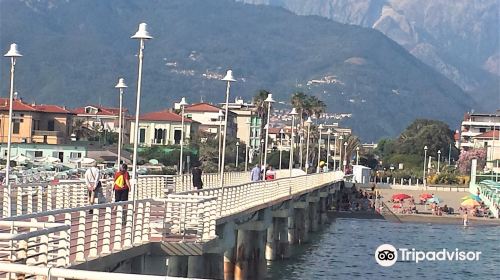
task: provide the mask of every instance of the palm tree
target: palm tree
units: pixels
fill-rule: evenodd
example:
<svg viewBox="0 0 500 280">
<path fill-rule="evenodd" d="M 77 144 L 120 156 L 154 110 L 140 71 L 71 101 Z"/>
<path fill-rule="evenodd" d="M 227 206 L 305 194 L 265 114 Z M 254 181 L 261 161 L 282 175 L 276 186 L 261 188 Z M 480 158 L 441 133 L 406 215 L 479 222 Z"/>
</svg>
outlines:
<svg viewBox="0 0 500 280">
<path fill-rule="evenodd" d="M 265 133 L 264 128 L 265 126 L 265 122 L 267 122 L 267 111 L 268 111 L 267 107 L 268 105 L 265 101 L 266 99 L 270 93 L 268 90 L 260 89 L 253 98 L 253 103 L 256 107 L 256 111 L 257 115 L 261 120 L 261 124 L 260 131 L 261 139 Z M 261 152 L 263 151 L 262 148 L 264 147 L 261 147 Z"/>
</svg>

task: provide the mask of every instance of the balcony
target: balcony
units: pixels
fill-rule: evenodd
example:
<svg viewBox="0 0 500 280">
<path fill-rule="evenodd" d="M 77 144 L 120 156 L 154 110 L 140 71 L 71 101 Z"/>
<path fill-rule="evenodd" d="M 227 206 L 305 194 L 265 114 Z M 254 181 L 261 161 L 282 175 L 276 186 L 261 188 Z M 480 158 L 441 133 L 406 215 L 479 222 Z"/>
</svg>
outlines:
<svg viewBox="0 0 500 280">
<path fill-rule="evenodd" d="M 462 121 L 462 125 L 465 126 L 476 126 L 485 127 L 489 127 L 493 126 L 500 127 L 500 122 L 479 121 L 474 121 L 469 120 L 465 121 Z"/>
<path fill-rule="evenodd" d="M 60 131 L 51 131 L 37 130 L 33 130 L 32 135 L 35 136 L 47 136 L 58 137 L 62 137 L 62 132 Z"/>
</svg>

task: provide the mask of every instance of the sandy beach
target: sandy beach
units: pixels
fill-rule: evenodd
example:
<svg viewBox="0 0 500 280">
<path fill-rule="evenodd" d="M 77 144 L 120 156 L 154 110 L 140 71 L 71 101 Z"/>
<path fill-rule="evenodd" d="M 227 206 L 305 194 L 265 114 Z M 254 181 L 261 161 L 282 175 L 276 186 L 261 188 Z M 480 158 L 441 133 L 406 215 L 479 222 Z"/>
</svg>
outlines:
<svg viewBox="0 0 500 280">
<path fill-rule="evenodd" d="M 443 203 L 440 203 L 440 207 L 446 205 L 455 209 L 455 212 L 457 212 L 459 208 L 462 201 L 462 197 L 471 194 L 468 192 L 461 192 L 451 191 L 453 192 L 445 191 L 428 191 L 424 190 L 420 191 L 408 190 L 383 189 L 379 189 L 382 195 L 382 199 L 390 208 L 393 204 L 389 202 L 393 194 L 402 193 L 410 195 L 414 197 L 417 204 L 417 209 L 419 213 L 429 213 L 432 211 L 424 205 L 418 205 L 420 195 L 424 193 L 428 193 L 433 194 L 443 200 Z"/>
</svg>

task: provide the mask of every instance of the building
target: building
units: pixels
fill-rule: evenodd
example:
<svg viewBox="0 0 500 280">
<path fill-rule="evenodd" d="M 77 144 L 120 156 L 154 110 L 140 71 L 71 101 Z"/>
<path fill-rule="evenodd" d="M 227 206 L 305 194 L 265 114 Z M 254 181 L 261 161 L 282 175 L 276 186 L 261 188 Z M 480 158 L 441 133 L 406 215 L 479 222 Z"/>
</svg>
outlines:
<svg viewBox="0 0 500 280">
<path fill-rule="evenodd" d="M 194 103 L 196 104 L 187 105 L 184 110 L 186 117 L 200 123 L 199 129 L 204 132 L 215 134 L 219 131 L 220 126 L 224 124 L 224 118 L 219 117 L 219 110 L 221 110 L 223 114 L 225 111 L 224 109 L 208 103 Z M 236 114 L 230 111 L 227 120 L 227 135 L 230 136 L 236 137 L 237 127 Z"/>
<path fill-rule="evenodd" d="M 90 129 L 94 127 L 102 128 L 108 131 L 118 132 L 119 120 L 119 108 L 107 107 L 99 105 L 87 105 L 87 106 L 76 108 L 72 111 L 76 115 L 74 120 L 80 120 L 84 126 Z M 123 116 L 124 120 L 122 125 L 124 131 L 129 131 L 130 125 L 130 120 L 127 116 L 128 111 L 125 107 L 123 110 Z"/>
<path fill-rule="evenodd" d="M 27 157 L 30 161 L 34 161 L 35 158 L 40 158 L 49 157 L 58 158 L 63 164 L 72 165 L 71 159 L 83 158 L 87 157 L 87 150 L 84 146 L 69 144 L 60 144 L 56 145 L 42 144 L 15 143 L 11 145 L 11 159 L 21 155 Z M 0 147 L 0 158 L 6 159 L 7 153 L 7 145 L 3 143 Z"/>
<path fill-rule="evenodd" d="M 54 105 L 34 104 L 29 104 L 20 99 L 14 99 L 13 104 L 12 137 L 12 143 L 34 143 L 57 144 L 63 144 L 69 141 L 69 137 L 71 129 L 73 114 L 64 107 Z M 9 98 L 0 98 L 0 143 L 7 143 L 8 139 Z"/>
<path fill-rule="evenodd" d="M 248 145 L 250 149 L 254 149 L 258 150 L 260 146 L 261 132 L 261 125 L 262 121 L 260 117 L 256 114 L 256 106 L 253 104 L 244 102 L 241 98 L 236 98 L 234 103 L 228 103 L 228 109 L 236 115 L 236 119 L 237 129 L 236 137 L 242 142 Z M 220 103 L 221 107 L 225 109 L 225 103 Z"/>
<path fill-rule="evenodd" d="M 144 146 L 165 145 L 180 144 L 182 128 L 182 121 L 181 116 L 172 112 L 167 110 L 152 112 L 144 114 L 139 117 L 140 122 L 139 125 L 139 145 Z M 184 124 L 185 128 L 184 133 L 185 142 L 188 142 L 195 134 L 198 130 L 200 125 L 199 123 L 188 118 L 184 118 Z M 131 135 L 134 135 L 135 131 L 135 121 L 132 121 L 131 126 Z M 130 143 L 134 144 L 134 137 L 130 137 Z"/>
<path fill-rule="evenodd" d="M 464 119 L 461 124 L 460 137 L 459 141 L 458 146 L 461 150 L 468 150 L 474 148 L 479 148 L 486 147 L 488 140 L 493 140 L 494 135 L 493 131 L 500 130 L 500 109 L 495 113 L 489 114 L 471 113 L 467 113 L 464 115 Z M 491 133 L 487 133 L 491 131 Z"/>
</svg>

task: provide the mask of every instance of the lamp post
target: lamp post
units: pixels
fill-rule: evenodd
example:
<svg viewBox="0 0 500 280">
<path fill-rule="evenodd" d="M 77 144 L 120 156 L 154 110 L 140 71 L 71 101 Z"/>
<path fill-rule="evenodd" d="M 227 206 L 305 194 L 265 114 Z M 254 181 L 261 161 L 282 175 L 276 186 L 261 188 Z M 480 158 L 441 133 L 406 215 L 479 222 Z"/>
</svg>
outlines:
<svg viewBox="0 0 500 280">
<path fill-rule="evenodd" d="M 248 141 L 247 142 L 245 148 L 245 172 L 248 171 L 249 154 L 249 150 L 251 145 L 251 131 L 252 133 L 251 124 L 251 115 L 249 119 L 247 119 L 246 123 L 249 127 Z"/>
<path fill-rule="evenodd" d="M 299 141 L 299 157 L 300 169 L 304 168 L 303 167 L 303 146 L 304 130 L 302 126 L 301 128 L 299 123 L 298 125 Z"/>
<path fill-rule="evenodd" d="M 179 104 L 181 108 L 181 132 L 180 151 L 179 170 L 179 174 L 182 175 L 183 173 L 183 156 L 184 136 L 184 132 L 185 128 L 184 127 L 184 118 L 185 112 L 184 114 L 185 108 L 185 106 L 188 105 L 188 104 L 183 96 Z"/>
<path fill-rule="evenodd" d="M 221 162 L 221 155 L 222 137 L 222 125 L 224 114 L 222 110 L 219 110 L 218 115 L 219 124 L 218 135 L 218 172 L 220 172 Z"/>
<path fill-rule="evenodd" d="M 117 163 L 118 169 L 121 162 L 121 158 L 122 140 L 122 115 L 123 111 L 122 107 L 123 101 L 123 97 L 124 89 L 128 87 L 125 83 L 123 78 L 119 78 L 118 82 L 115 87 L 115 88 L 119 89 L 119 114 L 118 141 L 118 156 Z"/>
<path fill-rule="evenodd" d="M 321 141 L 323 125 L 321 123 L 318 127 L 319 136 L 318 139 L 318 156 L 317 169 L 317 173 L 321 172 L 320 171 L 321 152 Z"/>
<path fill-rule="evenodd" d="M 424 158 L 423 175 L 423 186 L 426 187 L 426 165 L 427 153 L 428 147 L 426 146 L 424 146 Z"/>
<path fill-rule="evenodd" d="M 238 167 L 239 155 L 239 147 L 240 143 L 238 142 L 236 142 L 236 154 L 235 165 L 236 169 Z"/>
<path fill-rule="evenodd" d="M 331 154 L 331 150 L 330 141 L 332 131 L 329 127 L 328 129 L 327 132 L 327 153 L 326 162 L 327 170 L 329 170 L 329 158 Z"/>
<path fill-rule="evenodd" d="M 358 145 L 356 148 L 356 165 L 359 165 L 359 151 L 360 149 Z"/>
<path fill-rule="evenodd" d="M 269 93 L 265 101 L 264 99 L 264 102 L 266 102 L 268 106 L 267 111 L 267 121 L 266 125 L 267 127 L 265 135 L 265 139 L 264 156 L 264 166 L 267 167 L 267 154 L 268 142 L 270 125 L 270 121 L 271 105 L 275 102 L 273 98 L 271 93 Z M 264 171 L 264 179 L 266 176 L 266 171 Z"/>
<path fill-rule="evenodd" d="M 284 133 L 285 133 L 283 129 L 280 129 L 280 145 L 279 149 L 280 147 L 279 154 L 279 167 L 280 171 L 282 167 L 282 157 L 283 143 L 283 139 Z"/>
<path fill-rule="evenodd" d="M 348 165 L 347 158 L 347 150 L 346 152 L 347 146 L 347 142 L 344 142 L 344 155 L 343 170 L 343 171 L 345 175 L 346 167 Z"/>
<path fill-rule="evenodd" d="M 343 170 L 343 164 L 344 166 L 343 162 L 342 151 L 343 141 L 343 137 L 341 134 L 339 137 L 340 142 L 339 147 L 339 169 L 340 171 Z"/>
<path fill-rule="evenodd" d="M 440 162 L 441 152 L 442 151 L 438 150 L 438 157 L 437 170 L 438 175 L 440 172 Z"/>
<path fill-rule="evenodd" d="M 263 165 L 263 157 L 264 151 L 263 153 L 265 140 L 262 138 L 260 141 L 260 157 L 259 161 L 261 168 Z M 265 129 L 267 129 L 266 125 L 264 128 Z"/>
<path fill-rule="evenodd" d="M 292 174 L 292 173 L 294 158 L 293 151 L 294 153 L 295 136 L 294 131 L 295 121 L 295 117 L 297 114 L 296 109 L 294 108 L 292 108 L 291 112 L 288 114 L 292 116 L 291 132 L 290 139 L 290 144 L 289 163 L 289 175 L 291 178 Z"/>
<path fill-rule="evenodd" d="M 12 43 L 9 50 L 3 57 L 9 57 L 11 61 L 10 80 L 9 108 L 8 136 L 7 145 L 6 170 L 5 181 L 7 185 L 8 189 L 8 210 L 7 212 L 9 217 L 11 216 L 12 206 L 11 202 L 12 198 L 10 178 L 10 164 L 11 152 L 12 130 L 13 104 L 14 86 L 14 78 L 16 59 L 22 56 L 18 50 L 17 45 L 18 44 Z"/>
<path fill-rule="evenodd" d="M 230 83 L 236 81 L 233 76 L 232 70 L 227 70 L 226 76 L 221 80 L 227 82 L 226 91 L 225 113 L 224 120 L 224 132 L 223 134 L 224 140 L 222 143 L 222 159 L 220 165 L 220 187 L 223 187 L 224 172 L 225 154 L 226 140 L 227 130 L 228 108 L 229 99 L 230 87 Z"/>
<path fill-rule="evenodd" d="M 133 211 L 135 214 L 136 205 L 136 201 L 137 185 L 137 155 L 139 132 L 139 125 L 140 103 L 141 94 L 142 78 L 142 72 L 144 52 L 145 45 L 144 42 L 152 38 L 147 30 L 147 23 L 140 23 L 138 30 L 131 38 L 139 40 L 138 70 L 138 80 L 137 84 L 136 105 L 135 118 L 134 145 L 133 154 L 132 175 L 131 186 L 132 184 Z M 135 230 L 135 219 L 132 226 L 133 230 Z"/>
<path fill-rule="evenodd" d="M 305 166 L 305 170 L 306 174 L 307 174 L 309 166 L 309 151 L 310 133 L 310 127 L 312 123 L 312 121 L 310 117 L 308 117 L 308 118 L 305 123 L 306 123 L 307 127 L 307 134 L 306 151 L 306 155 L 305 159 L 306 161 Z"/>
</svg>

